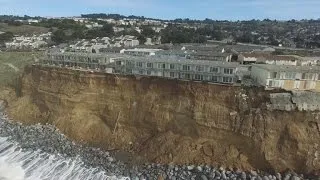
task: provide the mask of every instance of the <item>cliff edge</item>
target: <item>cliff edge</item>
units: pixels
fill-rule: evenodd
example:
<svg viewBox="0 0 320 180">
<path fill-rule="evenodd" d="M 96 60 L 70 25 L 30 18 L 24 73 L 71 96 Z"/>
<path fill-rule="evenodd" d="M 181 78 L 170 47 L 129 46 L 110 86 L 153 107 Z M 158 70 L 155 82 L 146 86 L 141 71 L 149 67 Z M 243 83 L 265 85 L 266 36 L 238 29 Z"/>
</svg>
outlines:
<svg viewBox="0 0 320 180">
<path fill-rule="evenodd" d="M 9 102 L 7 111 L 12 118 L 27 124 L 42 123 L 49 123 L 54 125 L 71 139 L 108 149 L 117 149 L 129 152 L 145 158 L 148 162 L 184 164 L 202 164 L 223 165 L 227 167 L 235 167 L 246 170 L 257 169 L 268 171 L 282 171 L 289 169 L 304 173 L 320 171 L 320 161 L 319 157 L 320 149 L 320 113 L 312 112 L 286 111 L 268 111 L 266 104 L 270 102 L 270 93 L 261 89 L 227 86 L 193 82 L 188 82 L 148 77 L 122 76 L 74 71 L 63 69 L 34 66 L 25 67 L 21 89 L 16 90 L 18 97 L 5 99 Z"/>
</svg>

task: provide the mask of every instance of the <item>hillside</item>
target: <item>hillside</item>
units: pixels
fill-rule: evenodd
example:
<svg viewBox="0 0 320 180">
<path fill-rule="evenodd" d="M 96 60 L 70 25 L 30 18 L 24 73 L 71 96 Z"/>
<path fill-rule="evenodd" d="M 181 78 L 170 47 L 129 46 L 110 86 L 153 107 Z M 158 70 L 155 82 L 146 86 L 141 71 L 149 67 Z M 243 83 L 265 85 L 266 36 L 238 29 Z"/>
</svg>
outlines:
<svg viewBox="0 0 320 180">
<path fill-rule="evenodd" d="M 0 31 L 5 32 L 11 32 L 15 35 L 22 35 L 29 36 L 35 34 L 41 34 L 49 32 L 49 28 L 42 27 L 38 26 L 25 25 L 17 26 L 10 26 L 6 23 L 0 23 Z"/>
</svg>

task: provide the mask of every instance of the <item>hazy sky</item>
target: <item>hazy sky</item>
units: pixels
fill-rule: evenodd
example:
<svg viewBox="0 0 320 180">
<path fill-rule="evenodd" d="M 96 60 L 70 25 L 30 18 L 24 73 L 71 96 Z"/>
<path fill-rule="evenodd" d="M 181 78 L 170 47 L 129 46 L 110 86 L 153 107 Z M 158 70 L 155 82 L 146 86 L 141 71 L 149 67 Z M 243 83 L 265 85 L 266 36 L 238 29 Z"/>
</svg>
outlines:
<svg viewBox="0 0 320 180">
<path fill-rule="evenodd" d="M 235 20 L 252 19 L 262 19 L 266 18 L 275 19 L 316 19 L 320 18 L 320 0 L 0 0 L 0 14 L 29 15 L 33 16 L 37 15 L 44 16 L 74 16 L 86 13 L 116 13 L 126 15 L 137 15 L 156 18 L 169 19 L 181 18 L 202 19 L 206 18 L 217 19 Z"/>
</svg>

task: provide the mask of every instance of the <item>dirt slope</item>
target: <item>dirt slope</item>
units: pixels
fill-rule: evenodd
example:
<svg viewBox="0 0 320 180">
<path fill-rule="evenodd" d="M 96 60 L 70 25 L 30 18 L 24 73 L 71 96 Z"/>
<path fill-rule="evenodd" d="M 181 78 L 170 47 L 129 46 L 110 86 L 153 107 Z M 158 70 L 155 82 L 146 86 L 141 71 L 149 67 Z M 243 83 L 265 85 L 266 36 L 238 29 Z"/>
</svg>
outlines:
<svg viewBox="0 0 320 180">
<path fill-rule="evenodd" d="M 319 113 L 301 112 L 271 112 L 266 110 L 266 104 L 269 100 L 269 93 L 260 89 L 253 89 L 196 83 L 145 77 L 141 78 L 99 74 L 91 74 L 33 66 L 25 69 L 22 81 L 22 96 L 16 99 L 9 98 L 8 112 L 15 119 L 28 124 L 39 123 L 50 123 L 56 125 L 61 131 L 74 140 L 87 143 L 109 149 L 115 148 L 131 152 L 144 158 L 151 162 L 184 164 L 188 163 L 220 165 L 245 169 L 254 169 L 283 171 L 288 168 L 296 171 L 305 173 L 320 170 L 319 154 L 320 150 L 320 126 Z"/>
</svg>

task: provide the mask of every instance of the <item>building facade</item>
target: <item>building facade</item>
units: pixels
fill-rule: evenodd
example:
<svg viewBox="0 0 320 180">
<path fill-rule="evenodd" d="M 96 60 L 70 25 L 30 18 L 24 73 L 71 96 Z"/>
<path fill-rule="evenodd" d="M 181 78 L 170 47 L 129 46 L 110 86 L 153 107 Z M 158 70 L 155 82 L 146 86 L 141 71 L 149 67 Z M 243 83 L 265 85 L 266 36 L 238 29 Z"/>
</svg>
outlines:
<svg viewBox="0 0 320 180">
<path fill-rule="evenodd" d="M 259 85 L 261 85 L 269 89 L 275 88 L 279 88 L 287 90 L 307 90 L 320 92 L 320 66 L 283 66 L 273 65 L 257 64 L 252 65 L 251 74 L 252 79 Z"/>
<path fill-rule="evenodd" d="M 131 75 L 138 75 L 153 76 L 169 78 L 186 80 L 201 81 L 216 83 L 233 84 L 238 80 L 237 74 L 237 63 L 221 62 L 198 60 L 181 59 L 173 58 L 172 59 L 166 58 L 158 58 L 160 57 L 145 58 L 143 57 L 139 58 L 130 57 L 128 58 L 115 59 L 114 67 L 115 73 Z"/>
<path fill-rule="evenodd" d="M 45 58 L 40 61 L 42 65 L 65 67 L 71 67 L 79 69 L 94 70 L 98 70 L 102 72 L 106 72 L 118 74 L 129 75 L 152 76 L 168 78 L 185 80 L 202 81 L 215 83 L 232 84 L 238 81 L 237 72 L 238 64 L 236 63 L 213 61 L 172 58 L 163 58 L 155 56 L 144 57 L 142 56 L 132 56 L 117 54 L 104 54 L 70 53 L 48 53 Z"/>
</svg>

